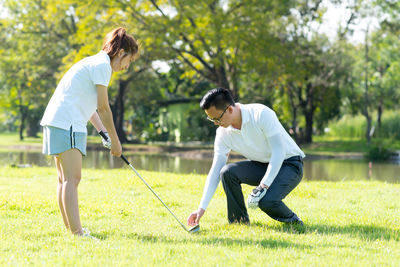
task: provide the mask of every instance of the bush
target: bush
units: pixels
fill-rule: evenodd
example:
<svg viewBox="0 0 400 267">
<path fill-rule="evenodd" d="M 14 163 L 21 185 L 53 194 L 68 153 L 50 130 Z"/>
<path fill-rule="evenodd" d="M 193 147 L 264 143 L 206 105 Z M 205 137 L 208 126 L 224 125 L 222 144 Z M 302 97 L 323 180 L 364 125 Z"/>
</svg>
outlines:
<svg viewBox="0 0 400 267">
<path fill-rule="evenodd" d="M 377 136 L 383 138 L 391 138 L 395 139 L 400 140 L 400 112 L 398 111 L 388 111 L 383 113 L 382 124 L 381 130 L 377 131 Z"/>
<path fill-rule="evenodd" d="M 368 148 L 366 153 L 365 154 L 365 158 L 372 161 L 381 161 L 388 160 L 390 157 L 392 153 L 392 152 L 389 148 L 388 149 L 389 145 L 387 145 L 383 142 L 378 142 L 371 144 Z"/>
<path fill-rule="evenodd" d="M 353 116 L 345 115 L 339 120 L 331 122 L 327 127 L 330 131 L 325 135 L 332 137 L 337 137 L 341 139 L 345 138 L 358 139 L 365 139 L 366 124 L 366 120 L 364 116 L 360 115 Z M 396 140 L 400 140 L 400 111 L 392 111 L 388 110 L 383 113 L 381 129 L 377 129 L 376 114 L 372 114 L 373 118 L 372 125 L 376 128 L 374 133 L 373 138 L 390 138 Z"/>
</svg>

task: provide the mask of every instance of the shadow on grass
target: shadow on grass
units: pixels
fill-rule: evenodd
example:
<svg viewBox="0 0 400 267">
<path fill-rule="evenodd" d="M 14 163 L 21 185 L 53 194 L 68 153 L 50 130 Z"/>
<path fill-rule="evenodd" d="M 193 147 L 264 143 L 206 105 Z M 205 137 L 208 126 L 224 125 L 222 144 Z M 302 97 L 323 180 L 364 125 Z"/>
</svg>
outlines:
<svg viewBox="0 0 400 267">
<path fill-rule="evenodd" d="M 309 245 L 301 245 L 287 241 L 276 240 L 272 239 L 267 239 L 257 240 L 246 238 L 241 239 L 225 237 L 215 237 L 209 238 L 205 237 L 201 239 L 191 238 L 184 238 L 181 240 L 164 236 L 155 236 L 148 234 L 144 234 L 132 233 L 125 236 L 128 237 L 126 238 L 139 240 L 143 242 L 154 243 L 158 243 L 160 242 L 174 244 L 181 243 L 185 244 L 189 243 L 193 243 L 205 245 L 219 245 L 223 246 L 230 247 L 234 245 L 245 246 L 260 246 L 264 248 L 295 248 L 310 249 L 313 247 Z"/>
<path fill-rule="evenodd" d="M 267 228 L 277 231 L 281 231 L 291 233 L 303 233 L 301 234 L 316 233 L 330 235 L 336 234 L 340 234 L 347 235 L 353 237 L 357 237 L 364 240 L 372 241 L 380 239 L 387 240 L 391 240 L 400 241 L 400 232 L 393 229 L 386 228 L 372 225 L 361 225 L 353 224 L 341 226 L 336 226 L 317 224 L 307 225 L 307 224 L 303 227 L 297 227 L 289 225 L 283 224 L 281 225 L 275 225 Z M 260 223 L 256 225 L 266 227 Z"/>
<path fill-rule="evenodd" d="M 314 224 L 302 226 L 286 224 L 279 224 L 268 226 L 260 222 L 255 222 L 248 226 L 242 226 L 246 227 L 265 228 L 268 232 L 268 230 L 300 235 L 305 234 L 340 235 L 344 235 L 368 241 L 383 240 L 390 241 L 388 240 L 400 241 L 400 231 L 392 229 L 371 225 L 359 225 L 355 224 L 340 226 L 335 226 L 319 224 Z M 207 237 L 208 234 L 212 234 L 212 232 L 204 229 L 199 234 L 195 234 L 198 238 L 189 237 L 187 238 L 179 239 L 172 237 L 148 234 L 132 233 L 128 233 L 123 237 L 140 240 L 143 242 L 155 243 L 159 242 L 175 244 L 176 243 L 196 243 L 206 245 L 214 244 L 215 245 L 230 246 L 234 245 L 247 246 L 260 246 L 264 248 L 287 248 L 292 247 L 309 249 L 314 247 L 307 245 L 301 245 L 287 241 L 277 240 L 269 238 L 262 238 L 268 236 L 267 231 L 265 236 L 261 236 L 260 239 L 220 237 Z M 101 240 L 104 240 L 108 239 L 108 234 L 104 233 L 92 233 L 92 235 Z"/>
</svg>

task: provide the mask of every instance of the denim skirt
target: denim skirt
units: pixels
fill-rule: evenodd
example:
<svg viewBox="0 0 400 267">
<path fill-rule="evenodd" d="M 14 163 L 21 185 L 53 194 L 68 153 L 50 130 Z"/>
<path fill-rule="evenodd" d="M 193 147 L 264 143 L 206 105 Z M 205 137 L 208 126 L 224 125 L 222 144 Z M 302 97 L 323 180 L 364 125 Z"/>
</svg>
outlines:
<svg viewBox="0 0 400 267">
<path fill-rule="evenodd" d="M 87 134 L 82 132 L 73 132 L 71 126 L 70 130 L 67 130 L 51 126 L 43 126 L 43 154 L 52 155 L 57 155 L 71 149 L 75 148 L 79 150 L 83 156 L 86 156 L 86 150 Z"/>
</svg>

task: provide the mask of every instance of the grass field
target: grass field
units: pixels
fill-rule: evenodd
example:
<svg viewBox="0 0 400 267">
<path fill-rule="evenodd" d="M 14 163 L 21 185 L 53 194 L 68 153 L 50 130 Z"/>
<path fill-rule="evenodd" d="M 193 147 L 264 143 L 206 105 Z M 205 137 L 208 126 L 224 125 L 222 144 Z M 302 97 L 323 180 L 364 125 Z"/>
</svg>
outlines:
<svg viewBox="0 0 400 267">
<path fill-rule="evenodd" d="M 108 170 L 84 170 L 79 192 L 82 223 L 100 240 L 96 241 L 72 236 L 64 230 L 56 201 L 55 188 L 56 184 L 55 169 L 36 167 L 23 169 L 7 167 L 0 170 L 0 265 L 19 266 L 23 265 L 48 266 L 191 266 L 366 266 L 399 266 L 400 259 L 400 185 L 375 182 L 302 182 L 284 201 L 303 219 L 306 225 L 303 231 L 286 226 L 269 218 L 259 210 L 249 210 L 251 226 L 228 225 L 226 218 L 226 202 L 222 187 L 219 187 L 201 223 L 200 232 L 191 235 L 184 232 L 168 212 L 134 174 L 130 169 Z M 140 171 L 142 175 L 181 220 L 185 221 L 190 212 L 196 208 L 200 199 L 205 176 L 192 174 L 186 175 Z M 246 196 L 252 188 L 246 186 L 244 190 Z"/>
</svg>

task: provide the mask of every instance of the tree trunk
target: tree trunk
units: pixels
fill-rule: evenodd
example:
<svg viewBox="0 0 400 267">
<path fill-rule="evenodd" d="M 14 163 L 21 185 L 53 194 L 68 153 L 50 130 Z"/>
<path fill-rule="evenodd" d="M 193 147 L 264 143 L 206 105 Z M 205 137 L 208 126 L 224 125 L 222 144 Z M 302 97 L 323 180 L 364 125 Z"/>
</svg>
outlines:
<svg viewBox="0 0 400 267">
<path fill-rule="evenodd" d="M 369 108 L 370 103 L 369 102 L 369 82 L 368 71 L 369 55 L 368 38 L 368 34 L 369 26 L 368 26 L 365 38 L 365 72 L 364 79 L 365 87 L 364 96 L 364 100 L 363 115 L 366 117 L 367 121 L 367 127 L 365 135 L 368 143 L 369 144 L 371 140 L 370 132 L 371 130 L 371 119 L 368 108 Z"/>
<path fill-rule="evenodd" d="M 24 139 L 23 133 L 25 129 L 25 123 L 27 115 L 27 107 L 22 105 L 19 105 L 20 114 L 21 118 L 21 121 L 19 129 L 19 135 L 20 141 L 23 141 Z"/>
<path fill-rule="evenodd" d="M 119 86 L 118 93 L 115 99 L 114 103 L 111 107 L 113 115 L 113 118 L 115 126 L 119 139 L 121 143 L 125 143 L 128 141 L 126 135 L 126 134 L 123 129 L 124 117 L 124 97 L 127 86 L 129 82 L 130 81 L 126 81 L 120 80 L 119 82 Z"/>
<path fill-rule="evenodd" d="M 371 142 L 371 138 L 372 134 L 371 133 L 372 124 L 372 120 L 370 116 L 367 119 L 367 132 L 368 136 L 367 141 L 369 143 Z"/>
<path fill-rule="evenodd" d="M 37 133 L 38 133 L 40 129 L 40 125 L 39 122 L 43 113 L 42 109 L 32 109 L 34 110 L 29 110 L 29 112 L 27 112 L 26 120 L 27 126 L 27 136 L 29 137 L 33 137 L 37 138 Z"/>
<path fill-rule="evenodd" d="M 304 113 L 306 124 L 304 142 L 307 143 L 312 143 L 313 129 L 313 110 L 306 110 Z"/>
<path fill-rule="evenodd" d="M 21 87 L 19 91 L 18 89 L 19 110 L 21 123 L 20 124 L 19 131 L 19 135 L 20 141 L 23 141 L 24 138 L 23 133 L 25 129 L 25 122 L 27 115 L 28 106 L 27 105 L 23 105 Z"/>
<path fill-rule="evenodd" d="M 377 119 L 378 132 L 379 134 L 379 130 L 381 129 L 382 124 L 381 120 L 383 112 L 383 104 L 381 103 L 379 103 L 378 108 Z"/>
<path fill-rule="evenodd" d="M 238 99 L 237 91 L 233 84 L 230 84 L 227 76 L 225 68 L 222 66 L 218 66 L 220 67 L 216 67 L 216 70 L 214 74 L 216 78 L 216 81 L 215 81 L 218 87 L 221 87 L 230 90 L 233 97 L 236 102 Z"/>
<path fill-rule="evenodd" d="M 302 88 L 297 89 L 299 90 L 298 95 L 301 109 L 305 118 L 305 123 L 306 121 L 304 140 L 305 143 L 312 143 L 313 127 L 313 119 L 315 108 L 316 108 L 314 104 L 313 85 L 309 82 L 307 82 L 306 87 L 306 99 L 302 99 Z"/>
<path fill-rule="evenodd" d="M 37 134 L 38 133 L 40 128 L 37 120 L 29 120 L 28 118 L 27 125 L 27 135 L 28 137 L 32 137 L 36 138 L 38 137 Z"/>
<path fill-rule="evenodd" d="M 367 126 L 365 134 L 366 139 L 368 144 L 369 144 L 371 140 L 371 136 L 370 135 L 372 122 L 371 117 L 369 113 L 367 105 L 366 107 L 365 105 L 364 110 L 362 113 L 366 119 L 367 121 Z"/>
<path fill-rule="evenodd" d="M 297 105 L 296 105 L 294 100 L 295 98 L 292 90 L 293 90 L 291 84 L 290 86 L 289 84 L 287 92 L 288 90 L 289 101 L 292 113 L 292 123 L 291 128 L 293 132 L 291 133 L 295 141 L 298 142 L 300 141 L 299 138 L 297 131 Z"/>
</svg>

